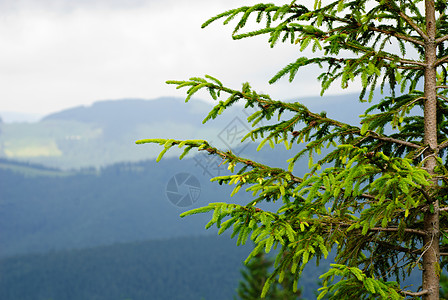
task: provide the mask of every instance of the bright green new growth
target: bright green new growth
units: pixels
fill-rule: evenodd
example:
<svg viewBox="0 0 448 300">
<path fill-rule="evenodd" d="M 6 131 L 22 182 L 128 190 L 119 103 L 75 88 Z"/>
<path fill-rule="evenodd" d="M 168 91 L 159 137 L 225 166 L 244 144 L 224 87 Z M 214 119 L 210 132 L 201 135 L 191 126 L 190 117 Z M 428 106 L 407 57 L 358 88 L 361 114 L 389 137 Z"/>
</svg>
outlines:
<svg viewBox="0 0 448 300">
<path fill-rule="evenodd" d="M 313 113 L 298 101 L 293 103 L 272 100 L 269 96 L 256 93 L 246 82 L 240 91 L 228 88 L 211 76 L 183 81 L 167 81 L 179 88 L 188 88 L 186 102 L 199 90 L 206 89 L 218 103 L 203 122 L 215 118 L 230 106 L 239 101 L 256 110 L 247 120 L 253 127 L 263 120 L 271 120 L 271 124 L 254 129 L 244 138 L 259 142 L 259 148 L 268 143 L 273 147 L 282 143 L 291 153 L 288 170 L 273 168 L 216 148 L 203 140 L 180 141 L 165 139 L 142 140 L 136 143 L 156 143 L 165 146 L 158 159 L 172 147 L 177 146 L 185 150 L 181 158 L 192 148 L 219 156 L 232 172 L 237 164 L 241 168 L 233 175 L 214 178 L 219 184 L 235 185 L 234 194 L 244 186 L 255 198 L 245 206 L 225 203 L 211 203 L 205 207 L 185 212 L 181 216 L 212 211 L 213 215 L 206 228 L 217 225 L 220 234 L 232 227 L 232 237 L 237 237 L 237 244 L 243 244 L 249 239 L 255 242 L 256 246 L 247 261 L 262 251 L 278 250 L 274 271 L 266 282 L 262 297 L 273 280 L 282 279 L 285 272 L 295 273 L 294 289 L 305 265 L 314 257 L 317 262 L 331 251 L 337 251 L 336 262 L 329 271 L 321 276 L 324 284 L 320 297 L 331 291 L 331 299 L 399 299 L 422 296 L 426 299 L 438 299 L 439 274 L 446 266 L 448 251 L 448 221 L 446 148 L 448 144 L 446 66 L 448 53 L 444 46 L 448 32 L 445 1 L 391 0 L 352 0 L 324 1 L 316 0 L 313 8 L 307 8 L 298 0 L 286 5 L 262 4 L 230 10 L 207 21 L 202 27 L 221 19 L 226 24 L 238 18 L 233 37 L 237 39 L 267 34 L 272 47 L 279 42 L 290 42 L 301 50 L 311 46 L 313 51 L 324 51 L 316 58 L 301 57 L 284 68 L 271 79 L 272 83 L 287 75 L 292 82 L 302 67 L 316 64 L 325 70 L 318 78 L 322 84 L 322 93 L 339 78 L 343 89 L 355 78 L 361 78 L 362 88 L 361 101 L 369 90 L 369 103 L 378 84 L 391 86 L 391 95 L 372 105 L 360 119 L 360 126 L 354 126 L 328 118 L 325 113 Z M 399 283 L 417 268 L 423 269 L 422 288 L 414 292 L 402 290 Z M 299 158 L 308 155 L 310 170 L 303 178 L 294 175 L 294 167 Z M 262 201 L 282 201 L 283 205 L 277 212 L 263 211 L 255 206 Z M 252 15 L 256 22 L 265 25 L 258 30 L 240 33 Z M 415 90 L 419 81 L 424 81 L 424 91 Z M 417 52 L 416 58 L 406 58 L 406 52 Z M 395 96 L 395 86 L 401 86 L 401 96 Z M 320 155 L 323 148 L 329 148 L 326 155 Z M 388 282 L 392 276 L 397 282 Z"/>
</svg>

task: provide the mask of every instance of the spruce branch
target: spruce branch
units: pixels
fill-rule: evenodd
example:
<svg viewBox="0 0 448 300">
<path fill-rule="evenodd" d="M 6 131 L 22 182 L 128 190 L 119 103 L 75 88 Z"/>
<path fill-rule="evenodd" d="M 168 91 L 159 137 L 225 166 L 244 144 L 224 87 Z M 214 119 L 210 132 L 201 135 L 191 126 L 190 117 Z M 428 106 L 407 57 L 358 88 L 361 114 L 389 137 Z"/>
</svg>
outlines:
<svg viewBox="0 0 448 300">
<path fill-rule="evenodd" d="M 402 145 L 413 148 L 417 149 L 421 149 L 422 147 L 422 146 L 409 142 L 402 140 L 397 139 L 388 137 L 386 136 L 379 135 L 378 133 L 369 130 L 368 133 L 370 133 L 369 137 L 380 140 L 397 144 Z"/>
<path fill-rule="evenodd" d="M 422 69 L 428 65 L 423 62 L 414 60 L 406 59 L 401 58 L 395 54 L 389 53 L 383 50 L 379 51 L 376 50 L 372 47 L 368 47 L 361 44 L 357 42 L 350 40 L 345 41 L 338 41 L 339 44 L 343 46 L 346 50 L 350 50 L 356 53 L 359 52 L 367 54 L 372 57 L 379 59 L 383 59 L 388 61 L 397 62 L 406 65 L 417 66 L 416 69 Z M 405 65 L 401 67 L 406 67 Z"/>
<path fill-rule="evenodd" d="M 448 40 L 448 35 L 446 35 L 444 36 L 439 38 L 435 40 L 435 43 L 438 44 L 442 43 L 447 40 Z"/>
<path fill-rule="evenodd" d="M 429 36 L 407 15 L 402 11 L 399 8 L 392 0 L 385 0 L 384 2 L 385 6 L 389 8 L 389 9 L 392 13 L 396 13 L 414 29 L 425 41 L 429 41 Z"/>
<path fill-rule="evenodd" d="M 444 101 L 448 102 L 448 97 L 444 96 L 445 95 L 438 94 L 437 97 L 444 100 Z"/>
<path fill-rule="evenodd" d="M 381 227 L 372 227 L 374 228 L 369 228 L 369 231 L 388 232 L 397 232 L 404 229 L 401 229 L 397 227 L 396 228 L 392 227 L 383 228 Z M 417 235 L 424 236 L 428 234 L 425 231 L 416 229 L 406 228 L 405 227 L 404 232 L 405 232 Z"/>
<path fill-rule="evenodd" d="M 438 66 L 442 64 L 447 62 L 448 60 L 448 55 L 447 55 L 443 56 L 443 57 L 436 60 L 435 65 L 436 66 Z"/>
<path fill-rule="evenodd" d="M 424 46 L 424 42 L 418 39 L 411 37 L 407 35 L 401 34 L 395 31 L 391 30 L 386 30 L 371 26 L 369 26 L 368 29 L 373 31 L 385 34 L 389 36 L 392 36 L 397 38 L 398 39 L 405 40 L 409 42 L 423 46 Z"/>
<path fill-rule="evenodd" d="M 448 140 L 447 140 L 443 142 L 437 146 L 437 150 L 439 151 L 443 149 L 448 147 Z"/>
<path fill-rule="evenodd" d="M 404 34 L 400 33 L 395 30 L 389 29 L 390 30 L 383 29 L 370 25 L 368 26 L 367 27 L 367 31 L 368 30 L 384 34 L 388 36 L 395 37 L 399 39 L 408 41 L 409 42 L 423 46 L 424 46 L 424 42 L 420 40 Z M 355 22 L 354 23 L 352 19 L 341 18 L 336 16 L 325 14 L 323 14 L 325 18 L 354 26 L 356 25 L 358 30 L 364 26 L 364 25 L 359 22 Z"/>
<path fill-rule="evenodd" d="M 423 290 L 419 292 L 413 292 L 402 290 L 401 293 L 407 296 L 416 297 L 422 296 L 427 294 L 430 292 L 427 290 Z"/>
</svg>

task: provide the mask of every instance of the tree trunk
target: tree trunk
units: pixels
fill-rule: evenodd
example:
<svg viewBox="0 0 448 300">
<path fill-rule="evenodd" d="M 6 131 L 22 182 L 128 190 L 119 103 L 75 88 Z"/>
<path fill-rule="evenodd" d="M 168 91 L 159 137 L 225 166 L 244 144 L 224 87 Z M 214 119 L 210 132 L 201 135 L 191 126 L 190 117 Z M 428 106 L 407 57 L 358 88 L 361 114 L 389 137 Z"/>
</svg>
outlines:
<svg viewBox="0 0 448 300">
<path fill-rule="evenodd" d="M 425 167 L 430 174 L 435 175 L 434 170 L 436 166 L 437 144 L 437 107 L 436 68 L 437 50 L 435 42 L 436 30 L 434 0 L 425 0 L 426 27 L 427 39 L 425 42 L 425 59 L 426 63 L 424 89 L 425 98 L 424 115 L 424 142 L 429 148 L 425 153 Z M 426 234 L 423 240 L 424 242 L 422 288 L 428 292 L 423 298 L 426 300 L 439 300 L 439 275 L 440 271 L 439 262 L 440 257 L 439 242 L 439 204 L 437 199 L 431 197 L 431 191 L 437 184 L 437 180 L 434 180 L 431 187 L 428 190 L 431 200 L 428 204 L 424 219 L 424 229 Z"/>
</svg>

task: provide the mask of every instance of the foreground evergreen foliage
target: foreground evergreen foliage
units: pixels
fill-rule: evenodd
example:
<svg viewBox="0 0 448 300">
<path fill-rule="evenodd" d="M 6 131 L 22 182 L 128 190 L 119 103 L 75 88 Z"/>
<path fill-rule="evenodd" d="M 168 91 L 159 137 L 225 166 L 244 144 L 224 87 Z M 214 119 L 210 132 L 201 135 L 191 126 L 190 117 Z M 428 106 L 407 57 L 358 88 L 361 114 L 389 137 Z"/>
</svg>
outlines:
<svg viewBox="0 0 448 300">
<path fill-rule="evenodd" d="M 286 5 L 260 4 L 230 10 L 208 20 L 203 27 L 215 21 L 236 22 L 233 38 L 238 39 L 267 34 L 272 47 L 281 42 L 289 42 L 300 50 L 308 48 L 318 52 L 315 57 L 301 57 L 285 67 L 270 80 L 272 84 L 286 75 L 292 81 L 303 67 L 315 64 L 324 70 L 318 78 L 322 84 L 322 94 L 332 83 L 340 82 L 343 89 L 358 77 L 363 87 L 359 100 L 371 102 L 374 88 L 389 85 L 392 94 L 371 105 L 360 119 L 360 126 L 353 126 L 327 117 L 325 113 L 312 112 L 299 102 L 292 103 L 273 100 L 270 96 L 259 94 L 246 83 L 238 90 L 225 87 L 216 77 L 192 78 L 186 81 L 167 81 L 179 88 L 187 88 L 187 101 L 199 90 L 207 90 L 218 103 L 203 122 L 215 118 L 230 106 L 239 101 L 257 111 L 246 120 L 255 128 L 245 138 L 260 142 L 260 148 L 268 142 L 273 148 L 280 143 L 292 151 L 288 169 L 273 168 L 216 148 L 204 140 L 179 141 L 170 139 L 147 139 L 136 143 L 157 143 L 164 147 L 158 159 L 174 145 L 185 149 L 181 158 L 193 148 L 220 156 L 234 174 L 215 178 L 219 184 L 235 185 L 234 194 L 243 186 L 254 195 L 254 200 L 244 206 L 224 203 L 211 203 L 205 207 L 186 212 L 182 216 L 212 211 L 213 215 L 206 228 L 216 225 L 223 232 L 231 227 L 239 245 L 250 239 L 257 245 L 247 261 L 259 253 L 279 247 L 274 271 L 266 281 L 262 296 L 266 295 L 270 285 L 277 279 L 281 282 L 288 271 L 295 274 L 294 290 L 303 267 L 313 258 L 326 258 L 330 251 L 337 251 L 336 261 L 328 272 L 322 275 L 323 284 L 319 298 L 330 292 L 330 299 L 398 299 L 407 298 L 439 299 L 439 281 L 441 270 L 445 269 L 448 252 L 447 175 L 446 147 L 448 146 L 446 64 L 448 60 L 446 2 L 438 0 L 346 0 L 328 1 L 316 0 L 313 7 L 304 6 L 304 1 L 293 1 Z M 402 280 L 419 267 L 422 271 L 422 285 L 412 291 L 401 287 Z M 299 158 L 309 156 L 309 173 L 302 178 L 294 175 L 294 167 Z M 275 212 L 261 210 L 256 205 L 263 201 L 282 201 L 283 206 Z M 255 21 L 261 28 L 244 32 L 247 21 Z M 270 121 L 269 125 L 255 127 L 262 120 Z M 330 147 L 326 155 L 319 155 L 325 147 Z M 416 90 L 419 83 L 424 85 L 423 91 Z M 399 97 L 394 91 L 401 87 Z M 304 147 L 295 146 L 304 143 Z"/>
<path fill-rule="evenodd" d="M 254 300 L 259 299 L 265 282 L 269 276 L 269 270 L 273 264 L 273 260 L 266 257 L 265 253 L 260 252 L 249 262 L 247 263 L 246 268 L 241 271 L 243 279 L 239 284 L 237 291 L 239 298 L 237 299 L 246 300 Z M 271 286 L 264 299 L 293 300 L 301 299 L 301 289 L 295 292 L 291 290 L 291 286 L 294 280 L 294 276 L 289 271 L 281 284 L 274 282 Z"/>
</svg>

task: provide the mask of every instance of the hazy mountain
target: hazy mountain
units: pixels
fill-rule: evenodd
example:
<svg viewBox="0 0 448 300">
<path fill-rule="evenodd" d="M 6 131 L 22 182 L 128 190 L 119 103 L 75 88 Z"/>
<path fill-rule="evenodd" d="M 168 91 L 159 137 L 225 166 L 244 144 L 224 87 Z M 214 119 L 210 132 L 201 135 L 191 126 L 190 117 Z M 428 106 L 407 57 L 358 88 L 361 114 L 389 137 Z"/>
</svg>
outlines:
<svg viewBox="0 0 448 300">
<path fill-rule="evenodd" d="M 0 157 L 23 161 L 27 161 L 64 169 L 88 167 L 100 167 L 119 162 L 134 161 L 155 158 L 161 149 L 156 146 L 148 146 L 134 145 L 137 139 L 161 137 L 183 139 L 206 139 L 221 147 L 228 148 L 235 147 L 241 137 L 251 129 L 244 121 L 252 110 L 244 110 L 241 106 L 235 105 L 214 120 L 202 125 L 202 121 L 213 107 L 204 101 L 193 99 L 187 104 L 180 98 L 160 98 L 153 100 L 129 99 L 97 102 L 90 106 L 77 107 L 46 116 L 39 123 L 0 123 Z M 332 96 L 331 97 L 302 99 L 315 112 L 327 111 L 329 117 L 335 117 L 345 122 L 356 123 L 358 115 L 365 109 L 365 105 L 356 101 L 357 95 Z M 167 156 L 177 156 L 177 152 L 169 152 Z"/>
<path fill-rule="evenodd" d="M 28 122 L 36 122 L 40 120 L 43 116 L 44 115 L 38 114 L 33 114 L 23 113 L 4 111 L 0 111 L 0 120 L 5 123 L 9 123 Z"/>
</svg>

